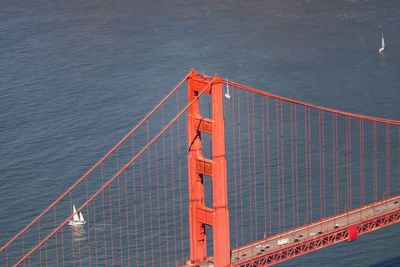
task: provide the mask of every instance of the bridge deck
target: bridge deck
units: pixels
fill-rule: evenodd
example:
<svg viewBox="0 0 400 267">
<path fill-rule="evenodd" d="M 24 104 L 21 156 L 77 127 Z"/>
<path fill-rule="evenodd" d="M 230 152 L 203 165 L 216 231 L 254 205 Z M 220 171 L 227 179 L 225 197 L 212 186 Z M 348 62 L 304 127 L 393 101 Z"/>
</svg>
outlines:
<svg viewBox="0 0 400 267">
<path fill-rule="evenodd" d="M 396 211 L 400 211 L 400 196 L 396 196 L 391 198 L 381 201 L 332 217 L 280 234 L 233 250 L 231 254 L 231 261 L 234 266 L 244 264 L 254 258 L 265 258 L 266 255 L 271 255 L 287 247 L 292 247 L 298 244 L 305 243 L 309 240 L 313 240 L 320 236 L 327 236 L 326 233 L 336 233 L 342 230 L 348 230 L 351 225 L 359 225 L 366 221 L 369 221 L 375 218 L 379 218 L 386 214 Z M 347 235 L 343 240 L 348 239 Z M 280 240 L 281 245 L 277 245 Z"/>
</svg>

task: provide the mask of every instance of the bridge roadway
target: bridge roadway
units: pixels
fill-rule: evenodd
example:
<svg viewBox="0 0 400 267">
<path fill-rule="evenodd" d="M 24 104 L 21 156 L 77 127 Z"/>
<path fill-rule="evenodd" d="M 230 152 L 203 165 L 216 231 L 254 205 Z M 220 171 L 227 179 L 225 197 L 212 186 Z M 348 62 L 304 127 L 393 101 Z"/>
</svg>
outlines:
<svg viewBox="0 0 400 267">
<path fill-rule="evenodd" d="M 232 250 L 231 257 L 231 263 L 234 265 L 240 265 L 241 262 L 245 262 L 255 257 L 261 257 L 265 254 L 272 254 L 276 251 L 294 244 L 310 240 L 325 233 L 339 231 L 342 229 L 347 229 L 352 225 L 356 225 L 368 220 L 382 216 L 383 214 L 392 212 L 400 209 L 400 195 L 359 208 L 343 213 L 333 217 L 327 218 L 299 228 L 261 240 L 245 246 Z"/>
<path fill-rule="evenodd" d="M 362 224 L 364 222 L 380 218 L 386 214 L 390 214 L 397 211 L 400 213 L 400 195 L 380 201 L 331 217 L 313 223 L 308 225 L 285 232 L 232 250 L 231 255 L 231 260 L 232 266 L 247 266 L 254 266 L 248 263 L 255 258 L 264 258 L 269 255 L 273 255 L 283 249 L 288 248 L 296 244 L 301 244 L 318 238 L 318 236 L 347 230 L 351 226 Z M 185 267 L 209 267 L 214 266 L 212 257 L 210 257 L 202 263 L 195 264 L 187 262 Z M 348 237 L 341 238 L 331 244 L 348 239 Z M 277 259 L 276 263 L 282 261 Z M 281 245 L 277 244 L 280 240 Z"/>
</svg>

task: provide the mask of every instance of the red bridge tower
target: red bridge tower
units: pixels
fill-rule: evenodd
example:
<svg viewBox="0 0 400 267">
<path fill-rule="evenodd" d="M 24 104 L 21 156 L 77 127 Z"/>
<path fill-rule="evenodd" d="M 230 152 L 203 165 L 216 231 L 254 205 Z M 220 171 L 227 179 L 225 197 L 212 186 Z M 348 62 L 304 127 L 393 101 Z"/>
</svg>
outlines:
<svg viewBox="0 0 400 267">
<path fill-rule="evenodd" d="M 188 99 L 189 103 L 194 101 L 188 110 L 188 133 L 189 151 L 188 158 L 189 200 L 190 258 L 192 263 L 199 263 L 207 259 L 206 225 L 211 226 L 213 230 L 213 241 L 214 263 L 216 267 L 223 267 L 230 266 L 229 214 L 227 196 L 227 182 L 225 148 L 225 137 L 223 111 L 222 85 L 222 81 L 216 74 L 212 81 L 193 71 L 192 69 L 188 79 Z M 212 99 L 212 118 L 206 118 L 202 117 L 199 111 L 199 101 L 198 94 L 202 92 L 210 94 Z M 204 197 L 204 175 L 211 177 L 212 181 L 213 208 L 206 207 Z M 210 134 L 212 139 L 212 159 L 204 158 L 202 152 L 201 132 Z"/>
</svg>

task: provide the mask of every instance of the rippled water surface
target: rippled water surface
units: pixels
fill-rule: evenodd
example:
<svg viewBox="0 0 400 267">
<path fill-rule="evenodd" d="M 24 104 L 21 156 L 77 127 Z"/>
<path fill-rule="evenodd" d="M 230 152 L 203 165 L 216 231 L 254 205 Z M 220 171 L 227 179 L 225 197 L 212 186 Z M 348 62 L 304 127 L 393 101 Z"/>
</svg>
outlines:
<svg viewBox="0 0 400 267">
<path fill-rule="evenodd" d="M 400 120 L 400 34 L 400 1 L 393 1 L 136 1 L 80 1 L 2 0 L 0 4 L 0 208 L 1 215 L 0 243 L 4 244 L 70 186 L 131 129 L 189 72 L 190 68 L 212 75 L 216 73 L 231 80 L 268 92 L 317 105 L 355 113 Z M 398 241 L 400 234 L 400 224 L 361 237 L 358 241 L 339 244 L 284 263 L 286 266 L 307 265 L 395 266 L 400 264 Z M 385 36 L 386 50 L 381 56 L 377 53 L 382 32 Z"/>
</svg>

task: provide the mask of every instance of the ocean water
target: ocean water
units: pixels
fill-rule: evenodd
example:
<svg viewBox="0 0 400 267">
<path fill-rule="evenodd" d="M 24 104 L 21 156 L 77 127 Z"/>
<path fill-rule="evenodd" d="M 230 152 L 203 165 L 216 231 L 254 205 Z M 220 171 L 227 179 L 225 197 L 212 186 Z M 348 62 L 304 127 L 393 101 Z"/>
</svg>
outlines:
<svg viewBox="0 0 400 267">
<path fill-rule="evenodd" d="M 0 205 L 1 218 L 0 244 L 4 244 L 78 179 L 149 112 L 193 67 L 197 71 L 212 75 L 216 73 L 233 81 L 282 96 L 321 106 L 355 113 L 400 120 L 399 98 L 400 70 L 400 2 L 396 1 L 140 1 L 65 1 L 1 0 L 0 7 Z M 400 226 L 394 225 L 361 237 L 355 242 L 346 242 L 282 263 L 287 266 L 304 265 L 398 266 L 400 262 L 400 250 L 398 246 Z M 381 56 L 377 53 L 382 32 L 385 36 L 386 50 Z"/>
</svg>

